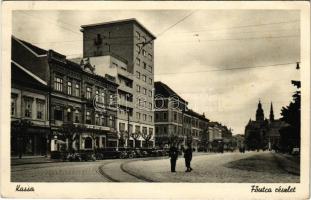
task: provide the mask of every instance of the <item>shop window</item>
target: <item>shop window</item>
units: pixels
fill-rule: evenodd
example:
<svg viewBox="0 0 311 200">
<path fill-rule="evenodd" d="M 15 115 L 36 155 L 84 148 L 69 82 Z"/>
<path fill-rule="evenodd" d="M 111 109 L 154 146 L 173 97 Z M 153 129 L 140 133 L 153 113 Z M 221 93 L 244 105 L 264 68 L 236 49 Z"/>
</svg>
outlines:
<svg viewBox="0 0 311 200">
<path fill-rule="evenodd" d="M 87 137 L 85 140 L 85 148 L 88 149 L 92 149 L 92 145 L 93 147 L 92 142 L 92 141 L 91 137 Z"/>
</svg>

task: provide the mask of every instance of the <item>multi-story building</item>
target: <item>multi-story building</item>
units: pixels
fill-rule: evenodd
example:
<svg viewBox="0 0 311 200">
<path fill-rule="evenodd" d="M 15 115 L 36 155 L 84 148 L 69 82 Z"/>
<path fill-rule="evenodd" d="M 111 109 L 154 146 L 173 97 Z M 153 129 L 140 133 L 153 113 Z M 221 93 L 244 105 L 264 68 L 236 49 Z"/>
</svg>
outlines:
<svg viewBox="0 0 311 200">
<path fill-rule="evenodd" d="M 120 138 L 123 137 L 127 138 L 125 145 L 134 147 L 147 146 L 154 146 L 154 123 L 153 100 L 154 76 L 154 48 L 153 44 L 155 39 L 154 35 L 135 19 L 124 20 L 95 24 L 83 25 L 81 30 L 83 33 L 83 58 L 89 58 L 91 63 L 95 65 L 100 75 L 109 74 L 117 78 L 119 84 L 118 93 L 119 108 L 118 116 L 117 129 Z"/>
<path fill-rule="evenodd" d="M 188 109 L 187 108 L 188 102 L 181 97 L 168 86 L 161 82 L 155 82 L 155 110 L 156 144 L 162 147 L 171 143 L 170 138 L 174 137 L 178 139 L 177 143 L 181 146 L 191 143 L 196 150 L 200 147 L 204 148 L 207 143 L 208 125 L 209 120 L 205 116 Z"/>
<path fill-rule="evenodd" d="M 188 102 L 186 101 L 165 84 L 161 82 L 155 82 L 155 126 L 156 130 L 155 133 L 156 141 L 156 145 L 162 147 L 170 143 L 170 138 L 174 136 L 177 138 L 179 145 L 184 144 L 185 137 L 184 137 L 187 133 L 190 134 L 190 132 L 183 132 L 189 130 L 185 128 L 184 129 L 183 124 L 184 112 L 186 109 Z M 189 129 L 191 130 L 191 126 Z"/>
<path fill-rule="evenodd" d="M 118 86 L 113 77 L 105 76 L 105 77 L 98 75 L 96 69 L 87 60 L 78 64 L 67 60 L 65 56 L 50 50 L 48 54 L 49 56 L 51 87 L 51 127 L 53 131 L 53 135 L 57 135 L 58 132 L 62 132 L 64 128 L 69 125 L 76 127 L 80 127 L 76 139 L 72 145 L 74 149 L 89 149 L 109 147 L 117 147 L 118 139 L 117 141 L 116 124 L 117 111 L 114 99 L 117 93 L 117 88 Z"/>
<path fill-rule="evenodd" d="M 84 150 L 105 147 L 117 147 L 118 139 L 116 129 L 116 121 L 117 111 L 114 99 L 117 93 L 118 84 L 115 82 L 115 78 L 107 75 L 105 77 L 98 75 L 94 67 L 87 61 L 77 64 L 69 60 L 63 55 L 51 50 L 47 51 L 22 40 L 12 37 L 12 59 L 24 66 L 26 70 L 35 75 L 47 84 L 48 92 L 48 107 L 49 115 L 45 115 L 49 121 L 51 131 L 49 135 L 51 142 L 51 151 L 56 151 L 62 148 L 71 148 L 79 150 Z"/>
<path fill-rule="evenodd" d="M 47 155 L 49 148 L 48 146 L 49 142 L 49 125 L 48 116 L 49 112 L 48 105 L 48 89 L 47 82 L 35 75 L 13 59 L 11 62 L 11 76 L 12 74 L 11 83 L 11 152 L 12 156 L 19 155 L 19 156 L 26 155 Z"/>
</svg>

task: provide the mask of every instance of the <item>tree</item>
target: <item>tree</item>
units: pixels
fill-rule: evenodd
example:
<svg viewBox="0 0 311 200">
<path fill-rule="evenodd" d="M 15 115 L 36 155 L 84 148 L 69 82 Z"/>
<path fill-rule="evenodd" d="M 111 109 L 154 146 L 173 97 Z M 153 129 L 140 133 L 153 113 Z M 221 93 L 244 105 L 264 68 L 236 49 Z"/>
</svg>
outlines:
<svg viewBox="0 0 311 200">
<path fill-rule="evenodd" d="M 131 134 L 132 139 L 133 137 L 134 143 L 135 145 L 136 143 L 136 142 L 141 135 L 141 132 L 140 131 L 136 131 L 132 133 Z"/>
<path fill-rule="evenodd" d="M 153 133 L 151 132 L 147 133 L 149 132 L 144 132 L 142 133 L 142 137 L 145 141 L 145 145 L 146 145 L 148 149 L 149 145 L 150 144 L 148 144 L 153 135 Z"/>
<path fill-rule="evenodd" d="M 124 147 L 125 144 L 126 134 L 124 131 L 120 131 L 122 132 L 119 132 L 118 136 L 119 134 L 119 147 Z"/>
<path fill-rule="evenodd" d="M 285 152 L 289 152 L 295 147 L 300 147 L 300 138 L 301 132 L 300 134 L 301 115 L 300 117 L 301 111 L 301 96 L 300 89 L 301 85 L 300 81 L 298 81 L 292 80 L 292 84 L 296 87 L 297 87 L 297 91 L 294 93 L 292 102 L 287 106 L 286 107 L 282 107 L 281 114 L 282 118 L 281 119 L 289 125 L 285 127 L 280 130 L 280 145 L 281 151 Z M 298 70 L 300 69 L 299 64 L 298 62 L 297 65 L 296 69 Z"/>
<path fill-rule="evenodd" d="M 261 137 L 259 131 L 250 131 L 246 138 L 245 139 L 245 143 L 248 149 L 251 150 L 261 149 L 259 148 L 263 145 L 261 145 Z"/>
<path fill-rule="evenodd" d="M 81 125 L 77 126 L 72 123 L 66 123 L 62 125 L 61 130 L 61 131 L 63 135 L 64 139 L 68 139 L 68 149 L 71 153 L 73 150 L 73 142 L 79 139 L 79 135 L 85 128 L 82 126 Z M 79 144 L 78 147 L 78 151 L 80 147 L 80 145 Z"/>
</svg>

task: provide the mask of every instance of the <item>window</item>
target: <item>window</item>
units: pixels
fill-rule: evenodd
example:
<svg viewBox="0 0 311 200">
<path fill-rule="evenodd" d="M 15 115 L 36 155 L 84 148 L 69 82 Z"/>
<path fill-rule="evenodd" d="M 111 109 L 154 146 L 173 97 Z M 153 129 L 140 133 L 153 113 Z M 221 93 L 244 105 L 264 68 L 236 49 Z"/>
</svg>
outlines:
<svg viewBox="0 0 311 200">
<path fill-rule="evenodd" d="M 143 114 L 143 120 L 146 121 L 147 119 L 146 120 L 147 116 L 146 114 Z"/>
<path fill-rule="evenodd" d="M 150 105 L 148 106 L 150 110 L 151 108 L 152 110 L 152 103 L 151 102 L 147 103 Z"/>
<path fill-rule="evenodd" d="M 174 115 L 174 121 L 177 121 L 177 113 L 175 111 L 173 117 Z"/>
<path fill-rule="evenodd" d="M 17 104 L 16 105 L 17 101 L 17 97 L 15 96 L 11 96 L 11 116 L 16 116 Z"/>
<path fill-rule="evenodd" d="M 146 108 L 146 100 L 144 100 L 143 105 L 144 108 Z"/>
<path fill-rule="evenodd" d="M 152 122 L 153 120 L 153 118 L 150 114 L 149 119 L 149 121 Z"/>
<path fill-rule="evenodd" d="M 68 95 L 72 95 L 72 83 L 73 82 L 69 81 L 67 83 L 67 93 Z"/>
<path fill-rule="evenodd" d="M 72 120 L 72 113 L 70 108 L 68 109 L 67 110 L 67 122 L 71 122 Z"/>
<path fill-rule="evenodd" d="M 103 114 L 101 117 L 101 125 L 103 126 L 107 126 L 107 119 Z"/>
<path fill-rule="evenodd" d="M 31 98 L 25 97 L 24 99 L 24 103 L 25 107 L 23 108 L 25 108 L 24 112 L 24 116 L 30 118 L 32 118 L 32 109 L 33 99 Z"/>
<path fill-rule="evenodd" d="M 142 79 L 145 83 L 146 81 L 146 75 L 142 75 Z"/>
<path fill-rule="evenodd" d="M 136 76 L 139 80 L 140 78 L 140 72 L 136 71 Z"/>
<path fill-rule="evenodd" d="M 152 92 L 153 91 L 149 90 L 148 95 L 150 97 L 152 97 Z"/>
<path fill-rule="evenodd" d="M 118 64 L 117 64 L 113 62 L 112 64 L 112 68 L 118 68 Z"/>
<path fill-rule="evenodd" d="M 149 77 L 148 82 L 151 86 L 152 84 L 152 79 L 150 78 Z"/>
<path fill-rule="evenodd" d="M 142 42 L 145 43 L 146 43 L 146 37 L 142 36 Z"/>
<path fill-rule="evenodd" d="M 152 60 L 152 56 L 149 52 L 148 57 L 151 61 Z"/>
<path fill-rule="evenodd" d="M 37 119 L 44 119 L 44 101 L 40 100 L 37 100 Z"/>
<path fill-rule="evenodd" d="M 147 127 L 142 127 L 142 132 L 143 134 L 147 134 Z"/>
<path fill-rule="evenodd" d="M 102 92 L 101 95 L 101 103 L 105 104 L 105 92 Z"/>
<path fill-rule="evenodd" d="M 140 132 L 140 126 L 136 125 L 135 128 L 135 132 Z"/>
<path fill-rule="evenodd" d="M 54 110 L 54 119 L 57 120 L 62 121 L 63 119 L 63 111 L 58 109 Z"/>
<path fill-rule="evenodd" d="M 115 117 L 111 116 L 109 118 L 109 127 L 114 128 L 115 128 Z"/>
<path fill-rule="evenodd" d="M 143 68 L 146 69 L 147 69 L 147 65 L 144 61 L 143 63 Z"/>
<path fill-rule="evenodd" d="M 157 113 L 155 113 L 155 119 L 158 120 L 159 118 L 159 114 Z"/>
<path fill-rule="evenodd" d="M 95 123 L 96 125 L 100 125 L 100 118 L 98 114 L 95 114 Z"/>
<path fill-rule="evenodd" d="M 138 44 L 136 44 L 136 48 L 135 48 L 137 53 L 141 52 L 140 51 L 140 45 Z"/>
<path fill-rule="evenodd" d="M 140 119 L 141 114 L 138 112 L 136 114 L 136 118 L 139 119 Z"/>
<path fill-rule="evenodd" d="M 149 135 L 153 135 L 153 128 L 149 128 Z"/>
<path fill-rule="evenodd" d="M 135 91 L 140 92 L 140 86 L 138 85 L 136 85 L 136 89 L 138 89 Z"/>
<path fill-rule="evenodd" d="M 77 109 L 75 112 L 75 123 L 80 123 L 79 116 L 79 111 Z"/>
<path fill-rule="evenodd" d="M 125 131 L 125 123 L 119 123 L 119 131 L 121 132 Z"/>
<path fill-rule="evenodd" d="M 89 111 L 87 111 L 86 114 L 86 124 L 91 124 L 91 115 Z"/>
<path fill-rule="evenodd" d="M 63 79 L 59 77 L 55 77 L 54 80 L 54 89 L 58 91 L 63 91 Z"/>
<path fill-rule="evenodd" d="M 136 60 L 136 65 L 138 65 L 139 67 L 140 63 L 140 59 L 138 57 Z"/>
<path fill-rule="evenodd" d="M 91 95 L 92 95 L 91 92 L 92 94 L 92 90 L 91 87 L 87 87 L 86 90 L 86 97 L 87 99 L 91 99 Z"/>
<path fill-rule="evenodd" d="M 145 88 L 143 88 L 143 94 L 146 95 L 147 91 L 147 89 Z"/>
<path fill-rule="evenodd" d="M 147 68 L 148 71 L 151 72 L 152 72 L 152 66 L 148 65 Z"/>
<path fill-rule="evenodd" d="M 80 96 L 80 83 L 76 83 L 75 86 L 75 96 L 78 97 Z"/>
<path fill-rule="evenodd" d="M 140 40 L 140 34 L 137 30 L 135 33 L 135 37 L 139 40 Z"/>
<path fill-rule="evenodd" d="M 99 90 L 96 90 L 95 93 L 95 98 L 96 102 L 99 102 Z"/>
<path fill-rule="evenodd" d="M 163 113 L 163 119 L 166 120 L 167 118 L 167 113 Z"/>
</svg>

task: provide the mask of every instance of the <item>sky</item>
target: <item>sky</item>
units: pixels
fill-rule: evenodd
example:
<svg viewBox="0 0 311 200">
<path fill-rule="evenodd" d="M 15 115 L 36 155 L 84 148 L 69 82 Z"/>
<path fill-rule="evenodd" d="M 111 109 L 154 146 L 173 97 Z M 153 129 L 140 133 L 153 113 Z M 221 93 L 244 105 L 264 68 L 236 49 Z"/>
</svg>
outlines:
<svg viewBox="0 0 311 200">
<path fill-rule="evenodd" d="M 13 11 L 13 35 L 45 49 L 52 49 L 71 58 L 82 56 L 82 34 L 79 29 L 81 25 L 97 23 L 130 18 L 135 18 L 158 38 L 154 41 L 155 49 L 154 65 L 155 75 L 155 81 L 162 81 L 170 87 L 189 103 L 189 108 L 203 114 L 212 121 L 217 121 L 233 129 L 233 134 L 244 134 L 245 126 L 250 118 L 254 119 L 259 99 L 263 106 L 265 117 L 269 117 L 270 104 L 273 102 L 275 118 L 279 118 L 282 107 L 288 105 L 296 88 L 291 85 L 291 80 L 298 80 L 300 76 L 295 63 L 300 61 L 300 26 L 299 11 L 291 10 L 136 10 L 123 10 L 73 11 Z"/>
</svg>

